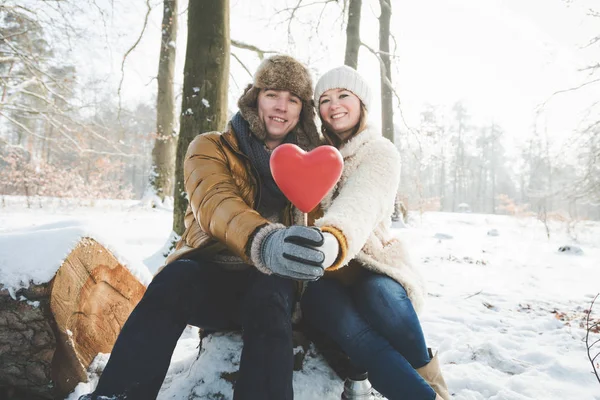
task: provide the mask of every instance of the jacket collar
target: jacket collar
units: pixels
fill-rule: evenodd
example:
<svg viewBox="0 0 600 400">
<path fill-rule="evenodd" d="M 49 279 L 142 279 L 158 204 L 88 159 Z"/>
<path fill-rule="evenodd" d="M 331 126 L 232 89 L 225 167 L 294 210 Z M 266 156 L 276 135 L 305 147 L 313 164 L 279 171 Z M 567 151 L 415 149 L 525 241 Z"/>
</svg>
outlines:
<svg viewBox="0 0 600 400">
<path fill-rule="evenodd" d="M 346 158 L 356 153 L 359 148 L 366 143 L 382 136 L 381 130 L 374 126 L 369 123 L 364 130 L 359 133 L 352 138 L 347 142 L 343 144 L 339 150 L 343 157 Z"/>
<path fill-rule="evenodd" d="M 242 153 L 239 144 L 238 140 L 234 131 L 230 124 L 227 125 L 227 129 L 226 131 L 222 133 L 221 137 L 234 151 L 238 153 Z"/>
</svg>

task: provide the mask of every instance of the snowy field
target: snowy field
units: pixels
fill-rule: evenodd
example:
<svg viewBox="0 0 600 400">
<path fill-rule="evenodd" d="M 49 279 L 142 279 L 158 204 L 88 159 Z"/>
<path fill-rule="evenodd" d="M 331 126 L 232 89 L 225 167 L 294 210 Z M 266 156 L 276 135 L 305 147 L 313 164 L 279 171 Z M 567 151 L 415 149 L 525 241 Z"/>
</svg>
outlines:
<svg viewBox="0 0 600 400">
<path fill-rule="evenodd" d="M 594 296 L 600 291 L 600 222 L 580 222 L 569 232 L 564 221 L 550 224 L 550 240 L 543 224 L 534 218 L 471 214 L 426 213 L 412 215 L 407 229 L 397 229 L 397 233 L 407 241 L 415 262 L 421 265 L 429 283 L 429 300 L 421 318 L 429 345 L 439 350 L 444 372 L 453 398 L 464 400 L 545 400 L 600 400 L 600 385 L 593 373 L 585 348 L 585 312 Z M 151 209 L 136 202 L 113 201 L 95 202 L 52 200 L 33 201 L 28 209 L 23 198 L 5 197 L 0 203 L 0 280 L 13 294 L 30 280 L 40 282 L 49 280 L 78 239 L 85 235 L 94 237 L 108 248 L 146 285 L 162 262 L 161 250 L 167 241 L 171 227 L 171 211 L 167 209 Z M 236 372 L 241 342 L 238 334 L 227 334 L 211 337 L 205 341 L 199 358 L 197 329 L 188 328 L 179 343 L 158 399 L 232 399 L 232 385 L 226 380 L 227 372 Z M 300 400 L 339 399 L 343 384 L 316 353 L 309 348 L 303 371 L 294 375 L 295 398 Z M 92 390 L 97 380 L 97 373 L 106 363 L 107 355 L 99 355 L 90 369 L 90 381 L 79 385 L 67 399 L 72 400 Z M 562 245 L 577 245 L 583 250 L 582 254 L 558 252 Z M 600 304 L 591 317 L 600 317 Z"/>
</svg>

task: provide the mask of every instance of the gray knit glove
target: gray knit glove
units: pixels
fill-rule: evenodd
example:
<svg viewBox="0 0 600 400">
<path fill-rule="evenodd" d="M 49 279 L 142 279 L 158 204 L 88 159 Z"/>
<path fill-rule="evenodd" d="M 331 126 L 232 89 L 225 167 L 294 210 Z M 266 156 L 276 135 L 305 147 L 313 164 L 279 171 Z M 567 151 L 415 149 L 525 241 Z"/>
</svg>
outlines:
<svg viewBox="0 0 600 400">
<path fill-rule="evenodd" d="M 275 230 L 262 240 L 260 253 L 263 264 L 274 274 L 285 277 L 300 280 L 313 281 L 319 279 L 324 273 L 324 269 L 322 264 L 325 258 L 323 253 L 314 247 L 322 246 L 324 239 L 320 229 L 295 225 L 290 227 Z"/>
</svg>

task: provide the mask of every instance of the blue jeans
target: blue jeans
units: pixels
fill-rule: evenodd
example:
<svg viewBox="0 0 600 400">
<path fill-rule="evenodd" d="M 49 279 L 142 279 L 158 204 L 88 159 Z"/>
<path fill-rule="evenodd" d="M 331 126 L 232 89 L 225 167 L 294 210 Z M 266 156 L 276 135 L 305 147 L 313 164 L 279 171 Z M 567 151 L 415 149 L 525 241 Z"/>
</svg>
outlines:
<svg viewBox="0 0 600 400">
<path fill-rule="evenodd" d="M 415 311 L 403 287 L 391 278 L 364 269 L 356 282 L 347 287 L 332 279 L 324 279 L 309 283 L 303 295 L 301 303 L 304 320 L 313 328 L 325 334 L 335 341 L 350 358 L 352 363 L 367 370 L 373 387 L 390 400 L 404 399 L 419 400 L 428 400 L 435 399 L 436 393 L 415 370 L 430 361 L 421 326 Z"/>
<path fill-rule="evenodd" d="M 260 399 L 281 400 L 293 399 L 292 377 L 293 373 L 293 350 L 291 317 L 296 291 L 294 281 L 271 275 L 265 275 L 252 268 L 242 271 L 229 271 L 205 261 L 178 260 L 166 266 L 153 280 L 142 299 L 131 314 L 121 330 L 92 398 L 103 396 L 125 395 L 127 400 L 148 400 L 156 398 L 168 369 L 173 351 L 180 336 L 188 323 L 211 331 L 220 330 L 243 329 L 243 345 L 239 375 L 235 385 L 234 400 Z"/>
</svg>

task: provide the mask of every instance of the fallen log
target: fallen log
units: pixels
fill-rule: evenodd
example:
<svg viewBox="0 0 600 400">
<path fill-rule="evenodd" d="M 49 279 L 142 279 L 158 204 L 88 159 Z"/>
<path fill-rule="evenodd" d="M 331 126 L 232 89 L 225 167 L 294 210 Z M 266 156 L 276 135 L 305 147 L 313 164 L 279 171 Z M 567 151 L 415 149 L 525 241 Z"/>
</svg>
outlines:
<svg viewBox="0 0 600 400">
<path fill-rule="evenodd" d="M 40 285 L 31 285 L 12 294 L 0 285 L 0 398 L 25 399 L 41 399 L 64 398 L 79 382 L 88 380 L 86 371 L 97 353 L 110 353 L 117 336 L 129 315 L 144 293 L 145 287 L 105 248 L 93 239 L 83 238 L 66 258 L 51 281 Z"/>
</svg>

